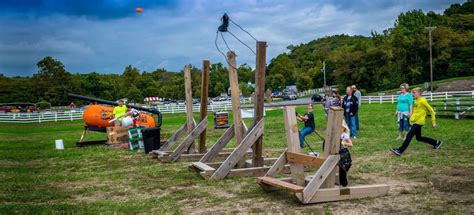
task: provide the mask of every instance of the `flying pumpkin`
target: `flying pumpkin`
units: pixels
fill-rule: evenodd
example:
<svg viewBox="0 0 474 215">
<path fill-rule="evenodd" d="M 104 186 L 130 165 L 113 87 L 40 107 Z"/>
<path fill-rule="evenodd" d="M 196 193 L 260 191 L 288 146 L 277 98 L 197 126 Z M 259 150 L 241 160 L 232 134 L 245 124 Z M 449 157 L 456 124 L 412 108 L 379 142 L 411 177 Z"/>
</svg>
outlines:
<svg viewBox="0 0 474 215">
<path fill-rule="evenodd" d="M 138 13 L 139 13 L 143 12 L 143 8 L 138 8 L 140 7 L 136 8 L 135 7 L 135 11 Z"/>
</svg>

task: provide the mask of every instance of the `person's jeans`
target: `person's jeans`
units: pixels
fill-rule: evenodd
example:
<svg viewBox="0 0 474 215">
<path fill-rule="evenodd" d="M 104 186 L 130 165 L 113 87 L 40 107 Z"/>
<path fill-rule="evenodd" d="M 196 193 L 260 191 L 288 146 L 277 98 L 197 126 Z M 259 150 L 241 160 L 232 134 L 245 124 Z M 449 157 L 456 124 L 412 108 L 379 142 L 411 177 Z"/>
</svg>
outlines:
<svg viewBox="0 0 474 215">
<path fill-rule="evenodd" d="M 314 131 L 314 129 L 310 127 L 304 127 L 299 131 L 300 147 L 302 148 L 304 147 L 304 143 L 305 137 L 306 136 L 310 134 Z"/>
<path fill-rule="evenodd" d="M 399 118 L 398 125 L 399 132 L 403 132 L 404 131 L 408 132 L 410 129 L 409 117 L 406 115 L 402 114 Z"/>
<path fill-rule="evenodd" d="M 354 116 L 350 116 L 349 114 L 345 114 L 345 120 L 347 125 L 348 125 L 350 132 L 350 136 L 353 137 L 357 136 L 356 117 Z"/>
<path fill-rule="evenodd" d="M 418 141 L 427 143 L 433 146 L 437 145 L 437 141 L 433 139 L 427 137 L 423 137 L 421 133 L 421 130 L 423 125 L 415 124 L 413 124 L 404 141 L 401 147 L 399 147 L 399 148 L 400 153 L 402 153 L 406 150 L 410 143 L 413 136 L 416 136 L 416 140 Z"/>
<path fill-rule="evenodd" d="M 360 113 L 358 113 L 354 116 L 355 118 L 356 126 L 356 130 L 359 131 L 359 119 L 358 114 Z"/>
</svg>

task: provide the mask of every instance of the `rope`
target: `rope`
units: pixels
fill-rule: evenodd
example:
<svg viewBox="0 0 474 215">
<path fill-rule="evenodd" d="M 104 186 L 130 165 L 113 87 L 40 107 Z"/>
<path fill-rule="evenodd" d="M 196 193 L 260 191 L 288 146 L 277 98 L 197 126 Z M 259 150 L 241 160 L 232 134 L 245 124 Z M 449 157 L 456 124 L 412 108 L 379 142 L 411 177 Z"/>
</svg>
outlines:
<svg viewBox="0 0 474 215">
<path fill-rule="evenodd" d="M 251 46 L 249 46 L 243 42 L 231 32 L 229 31 L 227 32 L 231 35 L 237 40 L 245 46 L 251 51 L 255 54 L 253 55 L 256 55 L 256 52 L 251 48 L 249 47 Z"/>
<path fill-rule="evenodd" d="M 225 44 L 228 50 L 231 51 L 231 50 L 228 45 L 221 31 L 220 33 L 221 37 Z"/>
<path fill-rule="evenodd" d="M 233 19 L 228 18 L 228 20 L 238 27 L 243 31 L 245 32 L 256 41 L 258 41 L 256 38 L 247 31 L 244 29 L 239 25 L 232 20 Z"/>
<path fill-rule="evenodd" d="M 231 64 L 226 55 L 222 52 L 218 46 L 217 41 L 219 33 L 219 30 L 218 32 L 217 30 L 215 39 L 214 43 L 215 41 L 215 46 L 219 53 L 221 53 L 224 58 L 225 58 L 227 63 L 228 63 L 228 65 L 237 70 L 239 69 L 237 68 Z"/>
</svg>

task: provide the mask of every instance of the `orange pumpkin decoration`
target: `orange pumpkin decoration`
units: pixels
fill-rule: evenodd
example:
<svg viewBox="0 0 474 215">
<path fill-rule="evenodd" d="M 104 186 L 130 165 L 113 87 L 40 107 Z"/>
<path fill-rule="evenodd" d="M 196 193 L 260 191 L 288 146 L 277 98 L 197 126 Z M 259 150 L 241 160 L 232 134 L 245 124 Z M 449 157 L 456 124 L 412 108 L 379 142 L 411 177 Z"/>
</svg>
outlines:
<svg viewBox="0 0 474 215">
<path fill-rule="evenodd" d="M 135 8 L 135 10 L 138 14 L 139 13 L 143 12 L 143 8 Z"/>
</svg>

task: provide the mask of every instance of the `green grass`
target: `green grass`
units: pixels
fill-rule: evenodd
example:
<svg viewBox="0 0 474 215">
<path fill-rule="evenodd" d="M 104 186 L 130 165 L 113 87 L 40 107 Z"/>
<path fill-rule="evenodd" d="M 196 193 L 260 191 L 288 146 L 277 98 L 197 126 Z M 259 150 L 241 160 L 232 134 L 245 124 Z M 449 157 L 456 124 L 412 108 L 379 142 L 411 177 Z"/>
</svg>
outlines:
<svg viewBox="0 0 474 215">
<path fill-rule="evenodd" d="M 364 105 L 360 114 L 361 130 L 351 151 L 354 163 L 349 175 L 350 184 L 389 183 L 392 188 L 390 196 L 374 199 L 366 199 L 304 206 L 297 203 L 290 195 L 283 191 L 266 193 L 257 185 L 254 178 L 227 179 L 218 181 L 207 181 L 187 168 L 188 163 L 182 162 L 167 164 L 160 163 L 142 153 L 102 146 L 76 148 L 75 143 L 80 137 L 83 126 L 82 121 L 34 124 L 0 124 L 0 213 L 47 213 L 152 212 L 156 213 L 225 212 L 258 212 L 315 213 L 338 212 L 351 209 L 356 211 L 382 213 L 394 212 L 473 213 L 474 155 L 474 121 L 469 119 L 455 120 L 451 118 L 440 118 L 436 129 L 424 127 L 423 135 L 444 140 L 445 144 L 440 151 L 432 150 L 429 145 L 413 141 L 403 157 L 394 157 L 387 149 L 402 143 L 394 140 L 397 134 L 396 119 L 394 115 L 395 106 L 388 104 Z M 277 156 L 286 146 L 282 109 L 267 110 L 265 121 L 264 148 L 266 156 Z M 162 130 L 162 139 L 169 137 L 185 120 L 184 114 L 165 115 Z M 214 130 L 210 122 L 207 141 L 211 146 L 225 130 Z M 324 134 L 325 124 L 320 107 L 316 108 L 316 122 L 318 131 Z M 313 149 L 320 151 L 321 143 L 315 135 L 307 137 Z M 64 139 L 66 149 L 62 151 L 55 150 L 54 139 Z M 105 134 L 90 132 L 88 139 L 106 139 Z M 304 107 L 297 107 L 300 113 L 304 113 Z M 250 126 L 251 120 L 246 120 L 246 124 Z"/>
</svg>

